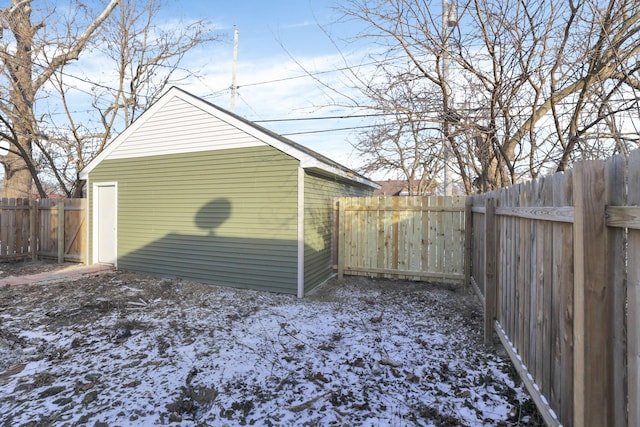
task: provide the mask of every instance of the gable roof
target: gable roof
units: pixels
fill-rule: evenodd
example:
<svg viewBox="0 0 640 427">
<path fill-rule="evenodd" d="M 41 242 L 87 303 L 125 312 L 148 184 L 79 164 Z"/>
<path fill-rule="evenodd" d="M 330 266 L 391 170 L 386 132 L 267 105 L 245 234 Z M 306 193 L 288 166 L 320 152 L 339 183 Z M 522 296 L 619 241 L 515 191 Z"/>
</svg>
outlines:
<svg viewBox="0 0 640 427">
<path fill-rule="evenodd" d="M 244 118 L 176 87 L 172 87 L 133 123 L 120 134 L 97 156 L 80 172 L 80 179 L 86 180 L 90 172 L 98 166 L 101 162 L 110 158 L 121 158 L 126 155 L 122 154 L 125 149 L 126 141 L 138 130 L 151 121 L 155 114 L 173 101 L 179 100 L 187 103 L 204 113 L 221 121 L 254 138 L 283 152 L 300 161 L 300 166 L 305 169 L 313 170 L 319 173 L 349 180 L 374 188 L 379 187 L 376 183 L 348 168 L 310 149 Z M 160 148 L 147 146 L 144 151 L 136 153 L 129 153 L 125 156 L 140 156 L 163 154 Z M 207 151 L 207 144 L 201 144 L 190 147 L 183 146 L 174 149 L 188 151 Z M 239 146 L 231 142 L 226 147 L 242 146 L 243 142 L 238 142 Z"/>
</svg>

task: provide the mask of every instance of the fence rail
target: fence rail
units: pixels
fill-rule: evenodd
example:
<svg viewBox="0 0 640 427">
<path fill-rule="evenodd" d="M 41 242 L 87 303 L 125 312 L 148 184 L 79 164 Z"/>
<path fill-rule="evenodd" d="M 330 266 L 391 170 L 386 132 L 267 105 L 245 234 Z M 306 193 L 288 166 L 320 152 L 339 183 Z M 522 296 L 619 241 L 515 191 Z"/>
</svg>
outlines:
<svg viewBox="0 0 640 427">
<path fill-rule="evenodd" d="M 35 200 L 2 198 L 0 202 L 0 261 L 20 260 L 39 257 L 56 259 L 60 262 L 66 261 L 79 262 L 84 262 L 86 234 L 86 199 L 69 199 L 61 200 L 47 199 Z"/>
<path fill-rule="evenodd" d="M 606 161 L 578 162 L 573 170 L 471 198 L 472 271 L 470 279 L 485 307 L 485 339 L 490 342 L 495 332 L 509 354 L 548 425 L 572 426 L 593 425 L 640 426 L 640 373 L 640 151 L 636 151 L 627 159 L 619 156 Z"/>
<path fill-rule="evenodd" d="M 421 279 L 464 282 L 465 197 L 344 197 L 336 200 L 337 220 L 337 267 L 340 278 L 345 274 L 375 276 L 420 280 Z"/>
</svg>

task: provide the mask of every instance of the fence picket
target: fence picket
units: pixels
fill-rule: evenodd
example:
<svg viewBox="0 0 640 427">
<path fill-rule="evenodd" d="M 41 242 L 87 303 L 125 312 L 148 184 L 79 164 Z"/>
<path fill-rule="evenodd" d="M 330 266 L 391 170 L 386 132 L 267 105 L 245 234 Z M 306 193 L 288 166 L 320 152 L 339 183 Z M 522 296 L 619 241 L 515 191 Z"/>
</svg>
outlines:
<svg viewBox="0 0 640 427">
<path fill-rule="evenodd" d="M 372 257 L 372 263 L 370 267 L 371 269 L 375 266 L 385 266 L 385 220 L 382 209 L 384 208 L 385 198 L 383 197 L 377 197 L 375 200 L 375 209 L 372 213 L 373 218 L 372 223 L 373 224 L 377 223 L 376 253 L 376 262 L 374 265 Z"/>
<path fill-rule="evenodd" d="M 421 233 L 420 237 L 421 257 L 421 266 L 420 271 L 424 273 L 429 272 L 429 251 L 431 246 L 430 235 L 430 229 L 431 225 L 430 218 L 428 211 L 430 201 L 430 197 L 426 196 L 421 198 L 420 204 L 422 209 L 421 222 Z"/>
<path fill-rule="evenodd" d="M 614 386 L 613 391 L 614 417 L 612 425 L 622 427 L 627 425 L 625 392 L 626 386 L 625 361 L 625 347 L 626 337 L 624 336 L 625 326 L 624 310 L 613 310 L 614 319 L 612 323 L 613 355 L 613 370 Z M 612 283 L 616 284 L 613 288 L 613 307 L 624 307 L 626 303 L 626 286 L 627 288 L 625 261 L 625 251 L 626 229 L 613 227 L 608 232 L 609 259 L 607 260 L 609 271 L 607 276 L 612 278 Z M 627 195 L 625 191 L 626 175 L 626 160 L 622 154 L 614 157 L 608 162 L 606 171 L 608 184 L 607 189 L 609 195 L 608 204 L 623 206 L 627 204 Z M 630 188 L 633 193 L 634 184 L 631 184 Z"/>
<path fill-rule="evenodd" d="M 552 269 L 548 267 L 553 264 L 553 224 L 547 221 L 536 221 L 535 223 L 538 228 L 538 263 L 536 270 L 542 290 L 542 297 L 537 300 L 537 319 L 540 329 L 537 339 L 536 348 L 542 348 L 542 355 L 537 358 L 537 373 L 536 382 L 543 385 L 543 393 L 551 398 L 552 381 L 543 381 L 552 376 L 552 355 L 553 337 L 552 333 L 553 317 L 553 302 Z M 538 206 L 553 206 L 553 179 L 546 178 L 539 188 Z"/>
<path fill-rule="evenodd" d="M 491 344 L 493 340 L 493 324 L 496 317 L 496 294 L 498 286 L 496 279 L 496 263 L 497 243 L 496 239 L 497 233 L 497 227 L 495 211 L 495 199 L 491 198 L 486 200 L 485 225 L 485 238 L 484 251 L 486 255 L 485 274 L 484 285 L 485 283 L 484 308 L 484 340 L 485 344 Z"/>
<path fill-rule="evenodd" d="M 574 220 L 574 316 L 575 320 L 574 349 L 574 369 L 578 372 L 589 372 L 589 375 L 574 375 L 574 425 L 585 425 L 589 423 L 604 425 L 612 418 L 611 407 L 612 402 L 607 398 L 612 392 L 612 377 L 610 373 L 612 357 L 611 353 L 610 334 L 608 321 L 611 317 L 611 308 L 612 288 L 606 284 L 606 225 L 605 216 L 606 198 L 604 168 L 604 162 L 599 161 L 579 162 L 574 169 L 574 205 L 576 210 Z"/>
<path fill-rule="evenodd" d="M 573 344 L 574 338 L 574 307 L 573 246 L 574 247 L 572 226 L 554 222 L 553 236 L 554 240 L 554 247 L 559 249 L 558 257 L 553 266 L 555 273 L 556 286 L 560 294 L 559 303 L 555 309 L 559 318 L 560 326 L 559 332 L 561 341 L 560 355 L 561 359 L 561 371 L 559 372 L 561 387 L 560 399 L 561 403 L 560 411 L 564 425 L 573 426 L 573 402 L 574 350 Z M 563 174 L 556 174 L 553 179 L 557 182 L 554 188 L 554 204 L 559 205 L 573 205 L 573 171 L 568 171 Z"/>
<path fill-rule="evenodd" d="M 627 296 L 628 300 L 627 341 L 628 387 L 629 416 L 628 425 L 640 425 L 640 387 L 640 230 L 628 228 L 628 254 L 627 258 L 629 261 L 627 282 L 628 286 Z M 640 150 L 637 150 L 630 155 L 628 165 L 628 205 L 640 206 Z"/>
</svg>

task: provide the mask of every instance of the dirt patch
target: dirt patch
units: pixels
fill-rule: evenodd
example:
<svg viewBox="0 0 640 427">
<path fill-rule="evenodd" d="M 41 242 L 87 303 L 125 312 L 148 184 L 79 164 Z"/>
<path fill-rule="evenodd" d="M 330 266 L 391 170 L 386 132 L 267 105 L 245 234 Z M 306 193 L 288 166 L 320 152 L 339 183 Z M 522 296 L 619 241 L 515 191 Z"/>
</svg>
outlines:
<svg viewBox="0 0 640 427">
<path fill-rule="evenodd" d="M 0 410 L 6 425 L 144 424 L 323 425 L 543 425 L 509 362 L 492 349 L 482 346 L 480 308 L 473 295 L 458 287 L 353 277 L 340 282 L 334 280 L 302 300 L 291 296 L 226 288 L 115 271 L 108 271 L 69 280 L 3 288 L 0 292 Z"/>
</svg>

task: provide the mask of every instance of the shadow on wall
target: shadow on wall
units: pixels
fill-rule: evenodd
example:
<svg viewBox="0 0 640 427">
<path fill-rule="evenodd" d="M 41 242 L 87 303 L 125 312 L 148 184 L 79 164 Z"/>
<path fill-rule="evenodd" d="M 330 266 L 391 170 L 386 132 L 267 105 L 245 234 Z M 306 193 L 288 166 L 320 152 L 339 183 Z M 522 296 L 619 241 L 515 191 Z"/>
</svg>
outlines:
<svg viewBox="0 0 640 427">
<path fill-rule="evenodd" d="M 205 283 L 242 288 L 255 289 L 292 294 L 297 294 L 297 241 L 273 238 L 257 239 L 220 234 L 218 229 L 234 215 L 259 221 L 259 216 L 255 210 L 249 207 L 239 208 L 246 210 L 234 212 L 231 201 L 226 198 L 217 198 L 202 206 L 193 218 L 196 226 L 206 235 L 193 235 L 170 232 L 161 238 L 118 258 L 118 269 L 144 273 L 160 277 L 176 277 Z M 332 274 L 331 268 L 328 264 L 327 278 Z M 307 255 L 314 252 L 307 247 Z"/>
<path fill-rule="evenodd" d="M 200 208 L 195 217 L 195 224 L 200 229 L 208 232 L 209 236 L 215 236 L 215 229 L 220 227 L 223 223 L 229 219 L 231 215 L 232 207 L 231 202 L 225 198 L 218 198 L 211 201 Z"/>
</svg>

